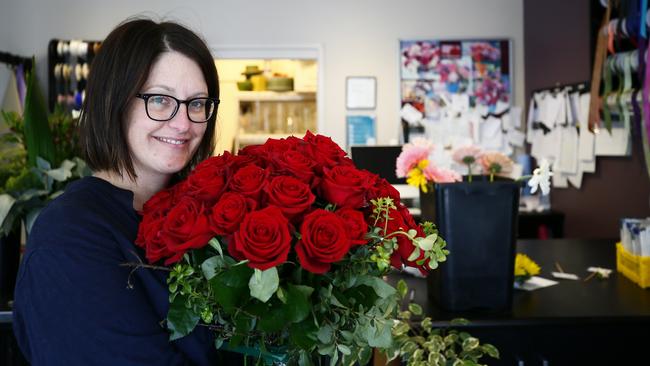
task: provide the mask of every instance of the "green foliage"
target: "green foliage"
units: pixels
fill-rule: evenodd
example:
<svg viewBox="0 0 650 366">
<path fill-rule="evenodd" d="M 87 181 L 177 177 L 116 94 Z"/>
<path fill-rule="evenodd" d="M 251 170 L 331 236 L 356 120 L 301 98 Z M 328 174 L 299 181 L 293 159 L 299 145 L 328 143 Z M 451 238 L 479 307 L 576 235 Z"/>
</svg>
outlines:
<svg viewBox="0 0 650 366">
<path fill-rule="evenodd" d="M 21 220 L 29 231 L 39 212 L 50 200 L 60 195 L 67 184 L 71 181 L 90 174 L 85 162 L 78 157 L 77 121 L 59 105 L 49 117 L 33 69 L 27 76 L 27 92 L 23 117 L 17 113 L 1 111 L 3 118 L 9 128 L 9 132 L 0 136 L 0 194 L 6 195 L 0 202 L 0 235 L 4 235 L 11 231 Z"/>
<path fill-rule="evenodd" d="M 331 365 L 368 364 L 373 348 L 386 349 L 400 349 L 393 332 L 395 322 L 401 314 L 399 305 L 408 290 L 403 283 L 394 288 L 381 279 L 389 270 L 391 254 L 396 250 L 398 234 L 418 245 L 417 233 L 400 231 L 386 234 L 386 224 L 395 205 L 392 199 L 384 198 L 373 201 L 373 216 L 376 220 L 367 237 L 368 244 L 353 247 L 348 255 L 333 265 L 331 270 L 321 275 L 307 272 L 298 265 L 295 257 L 282 264 L 264 271 L 251 269 L 246 261 L 236 261 L 228 255 L 226 240 L 214 238 L 202 249 L 192 251 L 183 262 L 175 265 L 168 278 L 171 307 L 167 321 L 171 331 L 170 338 L 176 339 L 189 333 L 197 326 L 206 326 L 215 331 L 218 339 L 216 345 L 248 354 L 262 361 L 269 359 L 264 355 L 271 349 L 284 353 L 290 363 L 313 365 L 319 356 L 326 356 Z M 429 236 L 421 249 L 429 260 L 444 261 L 448 253 L 434 226 L 423 229 Z M 413 303 L 409 311 L 420 315 L 423 310 Z M 181 317 L 179 311 L 187 312 Z M 469 342 L 466 347 L 474 346 Z"/>
<path fill-rule="evenodd" d="M 422 316 L 422 310 L 420 306 L 414 303 L 408 303 L 408 310 L 399 312 L 397 319 L 392 328 L 394 343 L 392 347 L 385 351 L 389 359 L 400 358 L 408 366 L 431 365 L 480 365 L 480 360 L 486 356 L 499 359 L 499 353 L 495 346 L 488 344 L 481 344 L 479 340 L 468 333 L 454 329 L 448 329 L 434 328 L 431 317 L 424 317 L 418 322 L 414 321 L 415 316 Z M 397 285 L 401 299 L 405 299 L 408 289 L 405 282 L 401 280 Z M 464 326 L 470 323 L 465 319 L 459 318 L 451 321 L 451 325 Z"/>
</svg>

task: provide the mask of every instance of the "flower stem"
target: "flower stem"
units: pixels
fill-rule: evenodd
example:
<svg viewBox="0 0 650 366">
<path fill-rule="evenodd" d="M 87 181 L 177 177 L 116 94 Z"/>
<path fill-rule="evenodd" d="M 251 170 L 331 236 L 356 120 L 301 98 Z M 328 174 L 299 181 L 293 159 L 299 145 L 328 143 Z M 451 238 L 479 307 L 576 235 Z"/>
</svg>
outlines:
<svg viewBox="0 0 650 366">
<path fill-rule="evenodd" d="M 473 164 L 467 164 L 468 168 L 468 182 L 472 183 L 472 174 L 471 165 Z"/>
</svg>

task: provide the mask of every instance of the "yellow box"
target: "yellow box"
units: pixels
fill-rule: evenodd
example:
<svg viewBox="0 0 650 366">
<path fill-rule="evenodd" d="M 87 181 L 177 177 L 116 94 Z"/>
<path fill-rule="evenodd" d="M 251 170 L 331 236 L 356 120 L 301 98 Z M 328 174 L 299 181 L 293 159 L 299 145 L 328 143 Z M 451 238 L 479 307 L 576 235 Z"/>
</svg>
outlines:
<svg viewBox="0 0 650 366">
<path fill-rule="evenodd" d="M 631 280 L 643 288 L 650 287 L 650 257 L 647 256 L 643 257 L 629 253 L 620 242 L 616 244 L 617 254 L 617 270 Z"/>
</svg>

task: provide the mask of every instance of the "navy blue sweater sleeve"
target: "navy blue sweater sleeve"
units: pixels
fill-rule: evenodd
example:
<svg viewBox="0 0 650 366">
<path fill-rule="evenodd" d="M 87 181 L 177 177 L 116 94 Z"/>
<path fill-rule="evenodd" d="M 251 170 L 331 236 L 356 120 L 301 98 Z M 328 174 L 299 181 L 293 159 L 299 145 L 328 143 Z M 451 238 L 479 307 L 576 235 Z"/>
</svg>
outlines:
<svg viewBox="0 0 650 366">
<path fill-rule="evenodd" d="M 120 264 L 136 261 L 139 248 L 133 246 L 138 220 L 131 206 L 132 196 L 94 178 L 75 186 L 43 210 L 29 237 L 27 248 L 18 276 L 14 307 L 14 330 L 20 347 L 28 360 L 34 365 L 213 365 L 218 364 L 211 335 L 203 328 L 198 328 L 190 335 L 174 342 L 169 342 L 169 334 L 164 325 L 168 304 L 165 272 L 141 268 L 131 273 L 133 269 Z M 134 287 L 127 288 L 128 279 Z"/>
</svg>

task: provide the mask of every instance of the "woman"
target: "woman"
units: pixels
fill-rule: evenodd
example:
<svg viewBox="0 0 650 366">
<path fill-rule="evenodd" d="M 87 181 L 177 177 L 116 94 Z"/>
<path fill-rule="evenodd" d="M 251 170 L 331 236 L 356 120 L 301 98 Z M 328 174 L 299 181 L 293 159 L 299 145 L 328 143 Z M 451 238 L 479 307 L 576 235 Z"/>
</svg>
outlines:
<svg viewBox="0 0 650 366">
<path fill-rule="evenodd" d="M 32 365 L 216 365 L 219 360 L 211 335 L 205 328 L 199 328 L 187 337 L 170 343 L 164 320 L 168 309 L 167 272 L 148 269 L 133 269 L 122 264 L 144 258 L 144 252 L 134 245 L 139 221 L 138 211 L 151 196 L 171 183 L 212 153 L 219 91 L 217 74 L 211 54 L 203 41 L 194 33 L 178 24 L 139 19 L 128 21 L 120 25 L 109 34 L 93 62 L 80 124 L 80 138 L 84 157 L 94 174 L 69 185 L 64 194 L 49 204 L 41 213 L 30 234 L 16 285 L 14 327 L 19 346 Z"/>
</svg>

